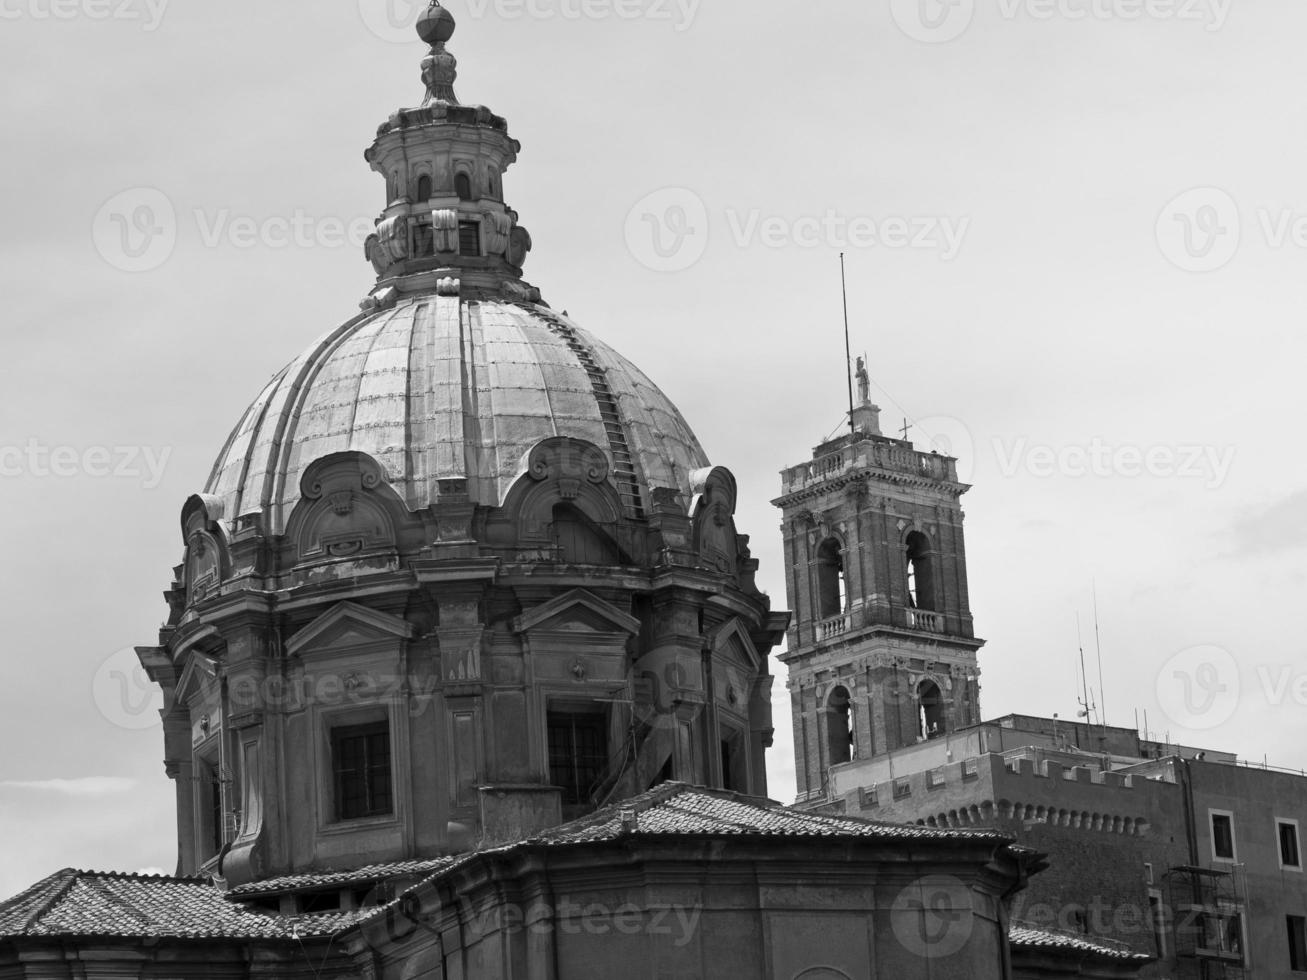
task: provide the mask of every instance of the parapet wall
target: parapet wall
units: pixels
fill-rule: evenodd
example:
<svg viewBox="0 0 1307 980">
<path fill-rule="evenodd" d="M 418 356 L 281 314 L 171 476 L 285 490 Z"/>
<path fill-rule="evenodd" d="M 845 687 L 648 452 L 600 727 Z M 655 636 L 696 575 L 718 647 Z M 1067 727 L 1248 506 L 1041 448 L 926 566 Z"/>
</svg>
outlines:
<svg viewBox="0 0 1307 980">
<path fill-rule="evenodd" d="M 1180 802 L 1175 779 L 1155 779 L 1081 767 L 1066 767 L 1056 762 L 1022 758 L 1010 759 L 991 753 L 857 789 L 842 796 L 845 812 L 895 822 L 915 822 L 926 826 L 947 828 L 994 827 L 1012 821 L 1028 827 L 1041 824 L 1129 836 L 1146 836 L 1157 823 L 1166 823 Z"/>
</svg>

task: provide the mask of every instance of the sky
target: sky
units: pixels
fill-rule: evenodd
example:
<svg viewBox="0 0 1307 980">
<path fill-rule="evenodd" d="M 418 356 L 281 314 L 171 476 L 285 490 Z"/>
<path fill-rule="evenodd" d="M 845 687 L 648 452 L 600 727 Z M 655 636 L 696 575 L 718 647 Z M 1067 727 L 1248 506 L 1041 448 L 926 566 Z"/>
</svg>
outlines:
<svg viewBox="0 0 1307 980">
<path fill-rule="evenodd" d="M 1307 251 L 1307 128 L 1303 124 L 1307 6 L 1296 0 L 890 0 L 802 5 L 761 0 L 453 0 L 461 100 L 493 107 L 524 146 L 504 190 L 536 242 L 525 273 L 550 302 L 635 362 L 678 404 L 715 462 L 735 472 L 762 587 L 784 608 L 777 475 L 841 426 L 845 394 L 839 252 L 845 252 L 853 351 L 866 354 L 886 428 L 955 454 L 972 489 L 964 498 L 972 607 L 980 637 L 984 714 L 1077 712 L 1079 615 L 1096 708 L 1109 721 L 1287 768 L 1307 767 L 1307 460 L 1300 447 Z M 361 158 L 377 127 L 395 108 L 419 103 L 421 46 L 408 27 L 424 4 L 393 1 L 0 0 L 0 205 L 0 274 L 5 344 L 0 362 L 0 519 L 9 560 L 0 567 L 0 894 L 10 894 L 64 866 L 172 870 L 175 864 L 173 786 L 164 775 L 161 730 L 132 671 L 132 646 L 154 644 L 180 552 L 179 509 L 203 484 L 228 432 L 268 378 L 318 336 L 353 315 L 374 278 L 356 236 L 383 207 L 384 185 Z M 778 682 L 770 794 L 789 801 L 794 791 L 787 693 Z M 1093 637 L 1095 592 L 1104 681 Z"/>
</svg>

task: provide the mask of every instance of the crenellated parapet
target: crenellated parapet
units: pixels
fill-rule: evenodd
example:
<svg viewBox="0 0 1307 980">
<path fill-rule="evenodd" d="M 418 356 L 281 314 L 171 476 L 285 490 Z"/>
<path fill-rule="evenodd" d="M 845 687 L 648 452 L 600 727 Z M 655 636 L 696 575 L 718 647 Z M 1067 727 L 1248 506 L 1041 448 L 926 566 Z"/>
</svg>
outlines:
<svg viewBox="0 0 1307 980">
<path fill-rule="evenodd" d="M 1092 765 L 1066 766 L 1056 761 L 1023 757 L 1020 750 L 1010 754 L 990 753 L 891 778 L 868 785 L 849 786 L 846 780 L 837 780 L 836 787 L 846 813 L 940 828 L 984 827 L 1027 831 L 1040 827 L 1145 838 L 1158 823 L 1166 824 L 1179 798 L 1176 781 L 1099 769 Z"/>
</svg>

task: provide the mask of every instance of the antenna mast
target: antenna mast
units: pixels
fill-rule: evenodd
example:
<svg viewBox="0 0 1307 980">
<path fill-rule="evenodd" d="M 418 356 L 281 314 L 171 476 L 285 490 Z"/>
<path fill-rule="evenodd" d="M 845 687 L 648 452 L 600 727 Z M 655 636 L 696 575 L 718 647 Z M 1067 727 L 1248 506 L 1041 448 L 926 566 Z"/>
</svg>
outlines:
<svg viewBox="0 0 1307 980">
<path fill-rule="evenodd" d="M 1103 677 L 1103 667 L 1096 586 L 1096 581 L 1093 581 L 1094 624 L 1097 652 L 1098 670 L 1100 685 L 1099 691 L 1101 707 L 1100 719 L 1105 727 L 1106 725 L 1105 687 Z"/>
<path fill-rule="evenodd" d="M 1077 612 L 1077 631 L 1083 699 L 1078 699 L 1081 707 L 1080 716 L 1086 719 L 1086 725 L 1092 727 L 1093 721 L 1091 713 L 1095 707 L 1092 702 L 1087 682 L 1087 676 L 1081 631 L 1080 616 Z"/>
<path fill-rule="evenodd" d="M 848 419 L 851 433 L 856 434 L 854 415 L 855 408 L 852 375 L 852 364 L 846 276 L 845 267 L 845 254 L 841 251 L 840 258 L 842 291 L 844 315 L 844 328 L 846 347 L 846 360 L 845 369 L 848 391 L 849 413 Z"/>
</svg>

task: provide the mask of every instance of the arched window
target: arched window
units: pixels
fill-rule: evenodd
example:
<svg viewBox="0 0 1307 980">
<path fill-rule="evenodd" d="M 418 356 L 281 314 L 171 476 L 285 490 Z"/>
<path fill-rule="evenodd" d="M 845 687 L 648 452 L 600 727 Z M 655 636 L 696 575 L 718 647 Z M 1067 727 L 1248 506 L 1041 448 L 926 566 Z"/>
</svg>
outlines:
<svg viewBox="0 0 1307 980">
<path fill-rule="evenodd" d="M 826 619 L 840 615 L 846 610 L 848 597 L 843 554 L 840 542 L 832 537 L 826 541 L 819 547 L 817 556 L 818 612 L 820 619 Z"/>
<path fill-rule="evenodd" d="M 934 681 L 926 680 L 919 685 L 917 693 L 920 722 L 920 736 L 926 740 L 942 737 L 946 732 L 945 705 L 940 689 Z"/>
<path fill-rule="evenodd" d="M 468 174 L 461 172 L 456 175 L 455 182 L 455 188 L 458 198 L 463 201 L 469 201 L 473 199 L 473 195 L 471 181 Z"/>
<path fill-rule="evenodd" d="M 846 687 L 838 686 L 829 694 L 826 706 L 826 718 L 829 764 L 834 765 L 848 762 L 853 759 L 855 746 L 853 720 L 850 695 Z"/>
<path fill-rule="evenodd" d="M 417 202 L 420 203 L 430 200 L 432 193 L 432 178 L 428 175 L 423 174 L 419 179 L 417 185 Z"/>
<path fill-rule="evenodd" d="M 923 533 L 913 532 L 907 537 L 906 546 L 908 591 L 910 603 L 913 608 L 929 611 L 936 611 L 933 569 L 930 554 L 930 542 Z"/>
</svg>

